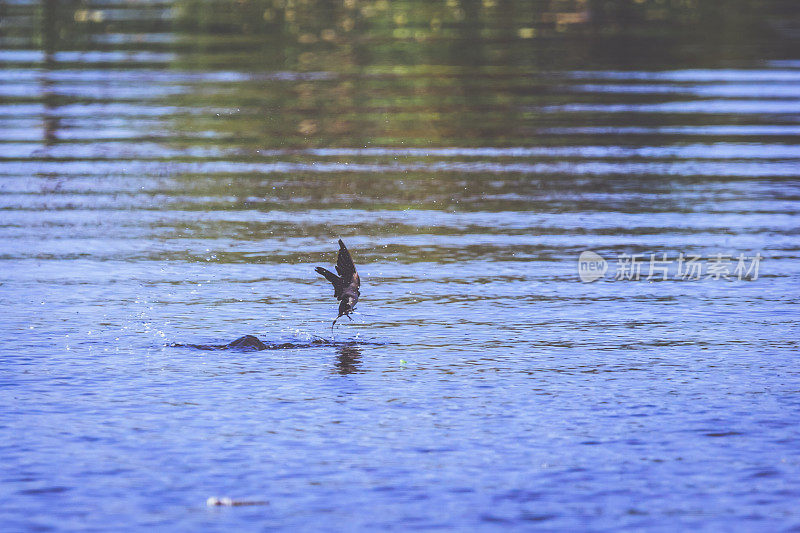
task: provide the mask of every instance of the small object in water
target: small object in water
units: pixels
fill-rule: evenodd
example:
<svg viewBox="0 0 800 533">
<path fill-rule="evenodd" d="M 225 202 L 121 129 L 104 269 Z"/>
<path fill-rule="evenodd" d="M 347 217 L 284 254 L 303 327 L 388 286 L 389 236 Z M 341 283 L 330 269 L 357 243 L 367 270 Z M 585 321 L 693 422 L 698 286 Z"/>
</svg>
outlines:
<svg viewBox="0 0 800 533">
<path fill-rule="evenodd" d="M 249 349 L 264 350 L 268 348 L 261 340 L 256 337 L 252 335 L 246 335 L 227 344 L 226 347 L 228 348 Z"/>
<path fill-rule="evenodd" d="M 283 348 L 283 345 L 268 345 L 264 343 L 259 339 L 252 335 L 246 335 L 226 344 L 208 345 L 174 343 L 166 345 L 172 347 L 186 347 L 204 350 L 225 350 L 230 349 L 246 351 L 255 350 L 262 350 Z"/>
<path fill-rule="evenodd" d="M 260 505 L 268 505 L 268 502 L 264 501 L 256 501 L 238 500 L 234 500 L 228 497 L 219 498 L 215 497 L 209 497 L 206 502 L 207 506 L 211 507 L 216 506 L 237 506 Z"/>
<path fill-rule="evenodd" d="M 324 276 L 327 280 L 331 282 L 334 288 L 334 295 L 339 301 L 339 313 L 332 325 L 332 329 L 338 319 L 342 316 L 346 316 L 351 319 L 350 315 L 359 299 L 360 293 L 360 279 L 350 254 L 343 241 L 339 239 L 339 249 L 336 267 L 337 275 L 322 267 L 316 267 L 315 271 Z"/>
</svg>

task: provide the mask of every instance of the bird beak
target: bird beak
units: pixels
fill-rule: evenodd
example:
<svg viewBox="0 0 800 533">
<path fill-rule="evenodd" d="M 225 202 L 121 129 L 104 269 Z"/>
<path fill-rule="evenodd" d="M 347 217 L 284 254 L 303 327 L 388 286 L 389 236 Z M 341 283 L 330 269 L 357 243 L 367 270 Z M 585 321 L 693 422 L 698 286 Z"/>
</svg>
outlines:
<svg viewBox="0 0 800 533">
<path fill-rule="evenodd" d="M 333 329 L 335 325 L 338 320 L 342 315 L 343 314 L 341 314 L 337 316 L 336 319 L 333 320 L 332 326 L 331 328 L 333 333 Z"/>
</svg>

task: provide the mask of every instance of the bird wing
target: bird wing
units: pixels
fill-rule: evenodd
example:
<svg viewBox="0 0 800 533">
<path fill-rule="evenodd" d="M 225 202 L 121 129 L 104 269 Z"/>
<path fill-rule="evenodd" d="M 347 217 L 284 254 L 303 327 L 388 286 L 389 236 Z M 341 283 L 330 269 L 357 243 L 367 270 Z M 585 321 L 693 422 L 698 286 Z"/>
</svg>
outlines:
<svg viewBox="0 0 800 533">
<path fill-rule="evenodd" d="M 339 242 L 340 248 L 338 254 L 336 269 L 344 285 L 348 285 L 352 282 L 353 278 L 356 274 L 356 269 L 350 254 L 342 240 L 340 238 Z"/>
<path fill-rule="evenodd" d="M 338 276 L 324 268 L 320 267 L 316 267 L 315 270 L 318 273 L 322 275 L 329 281 L 333 284 L 334 288 L 334 296 L 338 299 L 342 294 L 344 286 L 343 280 Z"/>
</svg>

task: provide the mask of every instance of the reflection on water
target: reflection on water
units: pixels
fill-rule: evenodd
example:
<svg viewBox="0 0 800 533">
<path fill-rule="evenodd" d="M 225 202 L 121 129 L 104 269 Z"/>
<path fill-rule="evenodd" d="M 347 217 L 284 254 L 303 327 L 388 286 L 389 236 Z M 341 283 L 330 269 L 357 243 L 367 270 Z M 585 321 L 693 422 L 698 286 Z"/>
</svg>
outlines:
<svg viewBox="0 0 800 533">
<path fill-rule="evenodd" d="M 353 344 L 351 345 L 342 345 L 336 348 L 336 359 L 335 368 L 336 372 L 343 375 L 355 373 L 359 372 L 359 368 L 361 361 L 361 351 L 357 345 Z"/>
<path fill-rule="evenodd" d="M 797 344 L 800 208 L 800 23 L 794 1 L 732 0 L 722 10 L 714 2 L 552 0 L 324 0 L 19 2 L 0 4 L 0 323 L 4 332 L 0 457 L 4 497 L 0 520 L 9 530 L 103 528 L 113 522 L 187 530 L 296 529 L 329 522 L 342 529 L 526 527 L 532 521 L 557 530 L 640 528 L 785 530 L 798 525 Z M 757 281 L 578 282 L 576 259 L 586 249 L 609 259 L 624 254 L 763 255 Z M 315 264 L 330 263 L 337 236 L 357 254 L 363 285 L 359 311 L 331 335 L 330 287 L 312 271 Z M 274 350 L 200 350 L 168 344 L 214 347 L 253 334 Z M 270 505 L 209 512 L 204 505 L 210 496 Z"/>
</svg>

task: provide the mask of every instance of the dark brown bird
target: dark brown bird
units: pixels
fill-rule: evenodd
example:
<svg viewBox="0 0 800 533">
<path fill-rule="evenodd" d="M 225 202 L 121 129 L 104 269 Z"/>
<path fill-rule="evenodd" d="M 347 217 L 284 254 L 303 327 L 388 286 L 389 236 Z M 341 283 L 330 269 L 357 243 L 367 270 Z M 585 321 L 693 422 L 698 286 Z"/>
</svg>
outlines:
<svg viewBox="0 0 800 533">
<path fill-rule="evenodd" d="M 333 322 L 332 329 L 339 317 L 344 315 L 351 319 L 350 315 L 359 299 L 360 293 L 360 279 L 350 254 L 342 240 L 339 240 L 339 249 L 336 267 L 337 275 L 322 267 L 316 267 L 315 271 L 323 276 L 334 285 L 334 295 L 339 301 L 339 314 Z"/>
</svg>

